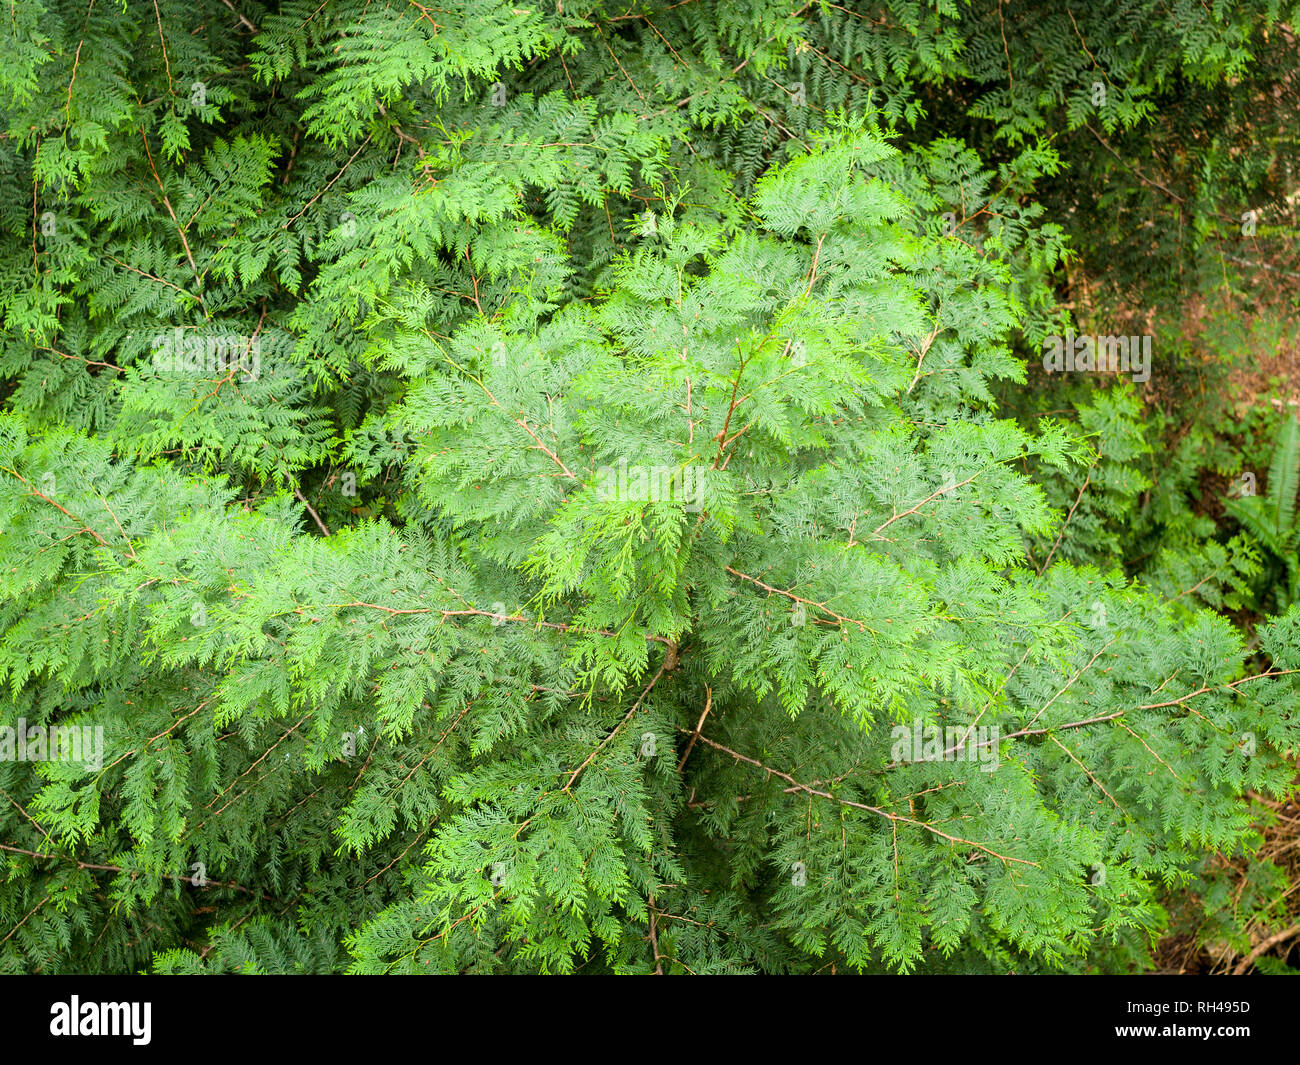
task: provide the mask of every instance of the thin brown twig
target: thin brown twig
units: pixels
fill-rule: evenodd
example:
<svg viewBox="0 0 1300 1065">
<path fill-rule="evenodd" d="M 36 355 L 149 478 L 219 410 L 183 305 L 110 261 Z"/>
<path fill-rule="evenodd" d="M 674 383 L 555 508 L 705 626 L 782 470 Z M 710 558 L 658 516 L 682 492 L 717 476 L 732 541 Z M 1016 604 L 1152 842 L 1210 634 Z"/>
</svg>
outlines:
<svg viewBox="0 0 1300 1065">
<path fill-rule="evenodd" d="M 664 674 L 668 663 L 667 658 L 644 688 L 625 716 L 588 756 L 579 767 L 575 769 L 562 789 L 562 793 L 568 793 L 579 776 L 613 738 L 633 716 L 646 697 Z"/>
<path fill-rule="evenodd" d="M 787 782 L 794 789 L 812 796 L 822 797 L 851 808 L 864 810 L 896 823 L 911 824 L 940 837 L 961 845 L 973 847 L 1006 863 L 1015 863 L 1038 867 L 1038 863 L 1001 854 L 980 843 L 947 834 L 929 823 L 895 814 L 881 808 L 838 797 L 830 793 L 801 783 L 790 775 L 737 752 L 701 735 L 701 742 L 737 760 L 754 766 L 769 774 Z"/>
<path fill-rule="evenodd" d="M 58 860 L 73 862 L 79 869 L 118 872 L 130 872 L 133 878 L 139 875 L 155 875 L 165 879 L 193 883 L 194 877 L 187 875 L 165 874 L 148 874 L 141 870 L 129 870 L 121 866 L 83 862 L 69 855 L 41 853 L 0 843 L 0 850 L 26 855 L 37 859 Z M 264 901 L 275 901 L 274 897 L 254 890 L 233 882 L 224 882 L 205 878 L 202 887 L 221 887 L 239 891 L 256 897 L 260 896 Z"/>
<path fill-rule="evenodd" d="M 712 689 L 706 685 L 706 703 L 703 711 L 692 734 L 689 742 L 678 764 L 677 770 L 680 774 L 700 735 L 704 722 L 710 712 L 712 703 Z"/>
<path fill-rule="evenodd" d="M 308 512 L 325 537 L 331 536 L 331 531 L 321 518 L 315 509 L 307 499 L 299 487 L 295 485 L 293 490 L 296 497 L 306 508 Z"/>
<path fill-rule="evenodd" d="M 234 7 L 230 0 L 222 0 L 224 5 L 235 14 L 241 24 L 242 24 L 255 34 L 259 32 L 258 27 Z"/>
<path fill-rule="evenodd" d="M 1080 502 L 1085 491 L 1090 484 L 1091 472 L 1091 467 L 1061 527 L 1055 542 L 1047 557 L 1038 571 L 1039 577 L 1045 572 L 1051 561 Z M 1093 466 L 1097 465 L 1095 460 Z"/>
</svg>

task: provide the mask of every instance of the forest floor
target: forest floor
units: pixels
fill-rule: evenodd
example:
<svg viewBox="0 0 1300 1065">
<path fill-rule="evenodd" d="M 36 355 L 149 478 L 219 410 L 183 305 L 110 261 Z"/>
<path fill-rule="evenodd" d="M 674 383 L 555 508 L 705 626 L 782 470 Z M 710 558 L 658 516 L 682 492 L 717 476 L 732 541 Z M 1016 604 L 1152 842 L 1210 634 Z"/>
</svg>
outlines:
<svg viewBox="0 0 1300 1065">
<path fill-rule="evenodd" d="M 1268 923 L 1256 921 L 1247 929 L 1251 940 L 1251 949 L 1244 954 L 1225 943 L 1202 943 L 1203 929 L 1194 925 L 1188 917 L 1199 908 L 1191 906 L 1173 912 L 1171 932 L 1161 941 L 1155 953 L 1157 973 L 1201 975 L 1246 973 L 1258 957 L 1267 956 L 1295 968 L 1300 968 L 1300 797 L 1287 802 L 1277 802 L 1252 793 L 1249 799 L 1260 806 L 1263 843 L 1253 854 L 1231 857 L 1215 856 L 1210 865 L 1226 875 L 1232 884 L 1229 904 L 1236 908 L 1245 893 L 1253 888 L 1259 868 L 1271 863 L 1285 873 L 1288 885 Z"/>
</svg>

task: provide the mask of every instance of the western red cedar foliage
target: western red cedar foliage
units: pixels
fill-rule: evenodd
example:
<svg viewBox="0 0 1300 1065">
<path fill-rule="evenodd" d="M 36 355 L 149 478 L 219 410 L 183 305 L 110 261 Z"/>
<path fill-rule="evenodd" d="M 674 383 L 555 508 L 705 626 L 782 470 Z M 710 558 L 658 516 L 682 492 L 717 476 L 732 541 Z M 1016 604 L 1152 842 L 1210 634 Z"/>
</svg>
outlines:
<svg viewBox="0 0 1300 1065">
<path fill-rule="evenodd" d="M 1194 509 L 1197 475 L 1241 458 L 1204 418 L 1175 448 L 1132 380 L 1044 377 L 1038 354 L 1074 324 L 1057 290 L 1073 240 L 1102 257 L 1109 235 L 1065 208 L 1112 137 L 1159 145 L 1189 120 L 1181 91 L 1284 80 L 1269 64 L 1286 15 L 1274 5 L 1135 4 L 1078 13 L 1063 4 L 503 3 L 16 2 L 3 13 L 0 375 L 0 972 L 498 972 L 1127 971 L 1148 966 L 1174 896 L 1215 907 L 1214 856 L 1249 853 L 1260 835 L 1246 794 L 1289 795 L 1296 749 L 1300 616 L 1258 582 L 1266 544 Z M 1260 196 L 1282 179 L 1264 146 L 1249 158 L 1200 144 L 1197 173 Z M 1214 934 L 1239 941 L 1282 891 L 1270 865 Z M 1146 249 L 1164 273 L 1107 278 L 1121 294 L 1175 275 L 1182 237 Z M 1208 193 L 1194 203 L 1198 255 L 1216 244 L 1221 203 Z M 1154 374 L 1178 374 L 1158 332 Z M 1124 170 L 1131 196 L 1150 179 Z"/>
</svg>

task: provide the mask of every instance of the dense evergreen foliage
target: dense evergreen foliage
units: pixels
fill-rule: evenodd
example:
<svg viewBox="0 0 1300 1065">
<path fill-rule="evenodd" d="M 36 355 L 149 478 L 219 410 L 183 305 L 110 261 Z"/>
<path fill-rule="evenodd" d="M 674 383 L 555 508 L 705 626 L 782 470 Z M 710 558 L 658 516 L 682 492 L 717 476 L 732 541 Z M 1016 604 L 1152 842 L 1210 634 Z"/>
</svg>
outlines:
<svg viewBox="0 0 1300 1065">
<path fill-rule="evenodd" d="M 1268 2 L 797 0 L 290 1 L 12 0 L 0 18 L 0 315 L 0 972 L 1139 972 L 1175 929 L 1243 956 L 1287 915 L 1287 869 L 1255 856 L 1293 782 L 1300 739 L 1300 612 L 1297 568 L 1300 431 L 1278 380 L 1241 400 L 1233 374 L 1281 346 L 1294 297 L 1297 9 Z M 1132 372 L 1103 374 L 1072 358 L 1077 336 L 1095 358 L 1122 332 Z M 53 756 L 59 735 L 86 740 L 79 759 Z M 1043 368 L 1052 343 L 1071 345 L 1070 367 Z"/>
</svg>

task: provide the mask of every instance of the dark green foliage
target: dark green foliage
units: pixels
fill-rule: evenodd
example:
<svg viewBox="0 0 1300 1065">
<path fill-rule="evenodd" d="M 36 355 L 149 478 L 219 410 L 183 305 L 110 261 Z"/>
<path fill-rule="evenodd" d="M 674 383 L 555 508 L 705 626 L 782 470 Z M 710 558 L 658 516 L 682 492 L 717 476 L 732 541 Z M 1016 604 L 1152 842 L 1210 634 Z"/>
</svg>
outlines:
<svg viewBox="0 0 1300 1065">
<path fill-rule="evenodd" d="M 1295 600 L 1300 587 L 1300 528 L 1296 521 L 1296 499 L 1300 486 L 1300 421 L 1286 416 L 1279 428 L 1275 449 L 1267 473 L 1266 496 L 1255 494 L 1255 476 L 1252 472 L 1248 491 L 1227 501 L 1226 509 L 1264 548 L 1271 562 L 1266 586 L 1275 590 L 1278 608 L 1285 609 Z"/>
</svg>

